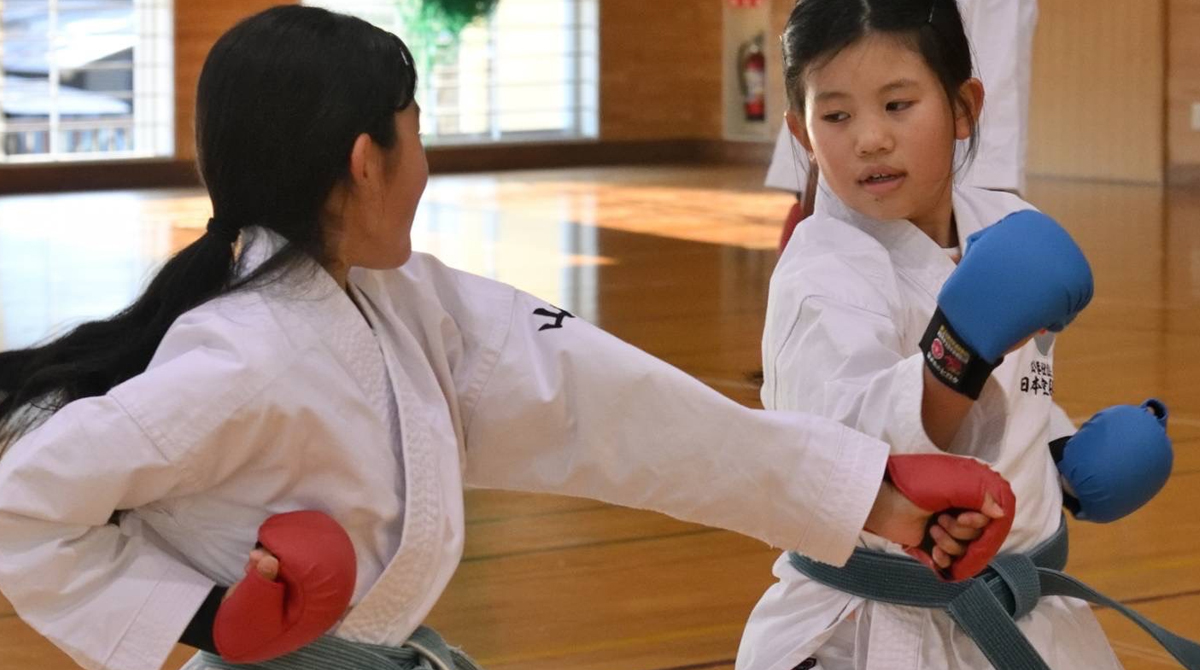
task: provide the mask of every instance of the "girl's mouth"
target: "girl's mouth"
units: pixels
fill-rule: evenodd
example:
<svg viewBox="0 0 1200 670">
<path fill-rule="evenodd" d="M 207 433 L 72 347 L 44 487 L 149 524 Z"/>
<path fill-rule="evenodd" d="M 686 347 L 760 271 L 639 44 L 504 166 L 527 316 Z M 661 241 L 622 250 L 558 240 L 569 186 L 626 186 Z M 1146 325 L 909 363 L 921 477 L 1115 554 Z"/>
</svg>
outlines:
<svg viewBox="0 0 1200 670">
<path fill-rule="evenodd" d="M 891 192 L 898 188 L 903 182 L 906 176 L 904 173 L 888 172 L 879 171 L 871 173 L 859 180 L 859 184 L 870 193 L 874 195 L 883 195 Z"/>
</svg>

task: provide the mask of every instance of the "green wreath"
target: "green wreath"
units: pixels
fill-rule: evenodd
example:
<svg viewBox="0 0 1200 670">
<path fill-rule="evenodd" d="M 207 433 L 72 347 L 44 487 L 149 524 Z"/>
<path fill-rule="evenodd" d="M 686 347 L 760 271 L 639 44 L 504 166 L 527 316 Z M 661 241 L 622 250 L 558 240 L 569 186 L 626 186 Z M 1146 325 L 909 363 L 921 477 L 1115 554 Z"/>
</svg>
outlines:
<svg viewBox="0 0 1200 670">
<path fill-rule="evenodd" d="M 435 61 L 450 58 L 464 28 L 479 19 L 491 15 L 500 0 L 394 0 L 402 21 L 404 36 L 417 61 L 418 72 L 426 76 Z"/>
<path fill-rule="evenodd" d="M 421 19 L 440 33 L 448 33 L 453 39 L 457 38 L 465 27 L 480 18 L 490 15 L 500 0 L 425 0 L 421 5 Z"/>
</svg>

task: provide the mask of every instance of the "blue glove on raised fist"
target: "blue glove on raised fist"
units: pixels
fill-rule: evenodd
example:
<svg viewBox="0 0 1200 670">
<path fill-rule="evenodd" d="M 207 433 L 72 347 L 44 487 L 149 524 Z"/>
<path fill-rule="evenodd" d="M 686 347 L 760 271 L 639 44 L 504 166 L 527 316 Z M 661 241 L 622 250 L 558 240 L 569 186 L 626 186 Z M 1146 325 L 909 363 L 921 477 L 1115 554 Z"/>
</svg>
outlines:
<svg viewBox="0 0 1200 670">
<path fill-rule="evenodd" d="M 1052 218 L 1030 209 L 1012 214 L 969 237 L 964 256 L 939 293 L 937 310 L 922 342 L 928 366 L 939 379 L 960 392 L 976 399 L 988 375 L 1014 345 L 1044 329 L 1060 331 L 1089 303 L 1093 292 L 1092 274 L 1085 256 L 1067 233 Z"/>
<path fill-rule="evenodd" d="M 1173 459 L 1172 445 L 1166 431 L 1167 409 L 1163 403 L 1152 399 L 1140 406 L 1120 405 L 1102 410 L 1086 422 L 1075 435 L 1051 443 L 1051 450 L 1061 474 L 1075 495 L 1064 491 L 1064 504 L 1078 519 L 1099 522 L 1114 521 L 1135 511 L 1152 499 L 1164 485 L 1170 475 Z"/>
</svg>

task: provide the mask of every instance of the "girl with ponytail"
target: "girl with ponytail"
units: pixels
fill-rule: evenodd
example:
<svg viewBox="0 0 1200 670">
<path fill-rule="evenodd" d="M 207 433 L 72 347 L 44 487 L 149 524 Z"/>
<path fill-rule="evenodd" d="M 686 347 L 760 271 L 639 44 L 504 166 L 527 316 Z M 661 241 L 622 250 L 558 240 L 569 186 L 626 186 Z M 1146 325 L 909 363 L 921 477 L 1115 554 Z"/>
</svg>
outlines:
<svg viewBox="0 0 1200 670">
<path fill-rule="evenodd" d="M 0 588 L 24 620 L 87 668 L 150 670 L 160 667 L 178 640 L 201 649 L 188 670 L 270 660 L 266 668 L 319 667 L 475 667 L 421 625 L 457 567 L 463 548 L 463 486 L 489 487 L 592 497 L 734 530 L 830 562 L 845 561 L 864 525 L 904 543 L 919 544 L 930 516 L 883 479 L 888 446 L 826 419 L 749 410 L 557 307 L 505 285 L 451 269 L 411 249 L 410 228 L 429 173 L 420 139 L 412 55 L 398 38 L 355 18 L 292 4 L 246 18 L 218 40 L 204 64 L 198 87 L 196 125 L 199 167 L 214 210 L 203 236 L 169 260 L 131 307 L 37 347 L 0 354 L 0 433 L 7 451 L 0 458 Z M 955 459 L 982 486 L 1007 486 L 984 466 Z M 930 492 L 960 484 L 943 478 L 912 487 Z"/>
</svg>

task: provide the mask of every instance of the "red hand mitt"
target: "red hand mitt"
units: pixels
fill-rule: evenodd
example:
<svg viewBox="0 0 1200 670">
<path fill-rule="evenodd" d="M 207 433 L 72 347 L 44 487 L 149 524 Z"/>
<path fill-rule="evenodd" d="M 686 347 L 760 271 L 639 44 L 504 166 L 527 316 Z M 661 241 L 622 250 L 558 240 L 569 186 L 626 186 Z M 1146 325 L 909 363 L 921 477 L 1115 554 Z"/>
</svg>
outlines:
<svg viewBox="0 0 1200 670">
<path fill-rule="evenodd" d="M 887 475 L 897 490 L 920 508 L 934 512 L 931 523 L 935 523 L 937 515 L 943 512 L 980 511 L 988 494 L 1004 510 L 1004 517 L 991 520 L 977 539 L 971 541 L 963 555 L 955 559 L 948 570 L 942 571 L 931 558 L 932 545 L 929 540 L 920 546 L 905 547 L 905 551 L 949 581 L 958 581 L 970 578 L 982 571 L 996 554 L 1010 531 L 1015 513 L 1016 500 L 1009 483 L 986 465 L 972 459 L 945 454 L 892 455 L 888 460 Z"/>
<path fill-rule="evenodd" d="M 269 581 L 251 568 L 230 597 L 219 607 L 214 625 L 214 640 L 221 658 L 234 663 L 255 663 L 282 656 L 313 641 L 329 630 L 342 617 L 349 605 L 356 585 L 356 557 L 349 536 L 337 522 L 321 512 L 298 511 L 271 516 L 260 528 L 258 536 L 260 545 L 279 559 L 279 581 Z"/>
</svg>

